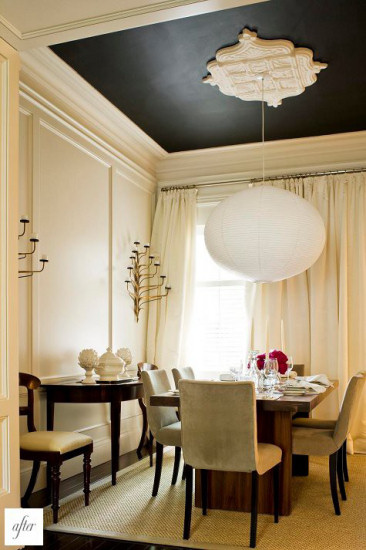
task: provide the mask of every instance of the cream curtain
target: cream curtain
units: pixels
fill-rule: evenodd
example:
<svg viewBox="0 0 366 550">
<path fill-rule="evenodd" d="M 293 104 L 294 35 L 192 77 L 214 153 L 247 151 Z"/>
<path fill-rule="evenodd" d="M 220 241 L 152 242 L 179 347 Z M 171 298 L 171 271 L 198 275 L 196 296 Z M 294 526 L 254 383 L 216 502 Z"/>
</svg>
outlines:
<svg viewBox="0 0 366 550">
<path fill-rule="evenodd" d="M 147 339 L 147 360 L 167 370 L 177 367 L 186 366 L 186 347 L 189 336 L 189 330 L 194 298 L 194 270 L 196 227 L 196 189 L 185 189 L 183 190 L 173 190 L 161 193 L 158 202 L 154 221 L 151 244 L 151 250 L 159 254 L 162 267 L 161 272 L 167 274 L 167 280 L 172 287 L 168 297 L 160 302 L 151 302 L 149 309 Z"/>
<path fill-rule="evenodd" d="M 325 223 L 327 238 L 325 248 L 319 260 L 306 272 L 283 282 L 257 285 L 253 316 L 252 346 L 256 349 L 265 350 L 265 328 L 267 318 L 269 327 L 269 343 L 271 348 L 281 348 L 281 320 L 283 320 L 285 339 L 285 351 L 294 357 L 294 363 L 305 363 L 306 373 L 326 373 L 328 377 L 339 380 L 339 392 L 315 409 L 317 416 L 334 418 L 338 415 L 339 403 L 345 390 L 348 379 L 359 370 L 365 370 L 366 336 L 366 173 L 357 173 L 292 179 L 275 181 L 274 185 L 296 193 L 309 201 L 319 210 Z M 366 391 L 353 423 L 348 448 L 350 452 L 366 453 Z"/>
</svg>

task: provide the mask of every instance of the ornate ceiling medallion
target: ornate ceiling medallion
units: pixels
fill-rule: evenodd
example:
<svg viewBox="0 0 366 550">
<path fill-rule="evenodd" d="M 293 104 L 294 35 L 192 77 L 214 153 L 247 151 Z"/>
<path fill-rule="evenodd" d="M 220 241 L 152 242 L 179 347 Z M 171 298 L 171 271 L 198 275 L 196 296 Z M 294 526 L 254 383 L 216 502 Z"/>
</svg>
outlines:
<svg viewBox="0 0 366 550">
<path fill-rule="evenodd" d="M 263 80 L 263 99 L 270 106 L 276 107 L 282 103 L 282 99 L 303 93 L 306 87 L 315 83 L 317 79 L 316 74 L 327 67 L 327 63 L 313 62 L 313 51 L 307 48 L 295 47 L 291 41 L 279 39 L 275 40 L 266 40 L 258 38 L 256 33 L 245 28 L 239 36 L 239 42 L 235 45 L 218 50 L 215 60 L 209 62 L 206 67 L 211 74 L 204 78 L 203 82 L 218 86 L 221 92 L 227 95 L 234 96 L 246 101 L 262 101 L 262 78 Z"/>
</svg>

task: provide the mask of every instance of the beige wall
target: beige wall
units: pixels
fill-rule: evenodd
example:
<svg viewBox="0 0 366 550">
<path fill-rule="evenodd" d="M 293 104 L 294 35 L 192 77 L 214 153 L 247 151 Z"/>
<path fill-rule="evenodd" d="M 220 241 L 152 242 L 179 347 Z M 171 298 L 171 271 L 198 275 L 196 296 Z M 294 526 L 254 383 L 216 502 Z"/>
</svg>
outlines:
<svg viewBox="0 0 366 550">
<path fill-rule="evenodd" d="M 49 255 L 49 263 L 41 275 L 19 281 L 20 299 L 20 370 L 33 373 L 44 381 L 84 374 L 77 364 L 78 351 L 91 346 L 102 354 L 108 345 L 131 348 L 135 364 L 145 358 L 146 315 L 137 324 L 134 319 L 131 300 L 128 296 L 123 282 L 126 277 L 131 245 L 136 238 L 149 242 L 155 182 L 148 182 L 128 163 L 110 153 L 71 119 L 64 120 L 54 111 L 22 94 L 20 117 L 20 214 L 29 213 L 34 230 L 40 236 L 39 251 Z M 110 460 L 110 428 L 108 406 L 95 404 L 85 405 L 57 404 L 55 411 L 55 429 L 75 430 L 93 437 L 95 449 L 93 456 L 93 465 Z M 122 454 L 136 448 L 141 434 L 141 419 L 139 405 L 135 402 L 122 404 L 121 441 Z M 45 396 L 41 391 L 36 406 L 36 418 L 39 429 L 45 427 Z M 63 478 L 81 471 L 81 460 L 75 459 L 63 465 Z M 29 478 L 31 463 L 22 462 L 22 490 Z M 43 470 L 37 489 L 45 484 Z M 34 267 L 39 263 L 35 257 Z"/>
</svg>

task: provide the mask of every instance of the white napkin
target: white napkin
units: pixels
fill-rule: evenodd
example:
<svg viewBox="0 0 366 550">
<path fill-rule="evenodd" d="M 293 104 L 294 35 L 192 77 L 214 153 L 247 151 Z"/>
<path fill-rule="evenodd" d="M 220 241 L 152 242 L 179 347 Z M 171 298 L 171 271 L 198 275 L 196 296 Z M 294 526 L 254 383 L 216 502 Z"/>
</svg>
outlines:
<svg viewBox="0 0 366 550">
<path fill-rule="evenodd" d="M 325 386 L 328 387 L 333 385 L 325 374 L 316 374 L 318 375 L 307 376 L 303 379 L 310 383 L 317 383 Z"/>
<path fill-rule="evenodd" d="M 320 384 L 315 383 L 311 383 L 304 379 L 298 379 L 300 378 L 296 379 L 292 379 L 287 382 L 286 383 L 286 388 L 290 389 L 291 388 L 299 388 L 308 389 L 313 391 L 316 393 L 322 393 L 326 391 L 326 387 Z"/>
</svg>

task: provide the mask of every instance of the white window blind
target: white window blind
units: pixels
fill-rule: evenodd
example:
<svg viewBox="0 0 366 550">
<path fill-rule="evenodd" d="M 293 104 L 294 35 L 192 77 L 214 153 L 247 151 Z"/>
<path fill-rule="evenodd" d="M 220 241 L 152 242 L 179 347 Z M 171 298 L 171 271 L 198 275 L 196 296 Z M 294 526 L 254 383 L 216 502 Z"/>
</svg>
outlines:
<svg viewBox="0 0 366 550">
<path fill-rule="evenodd" d="M 192 331 L 190 361 L 194 368 L 207 374 L 227 371 L 232 367 L 237 367 L 247 354 L 250 331 L 250 322 L 248 312 L 248 308 L 253 287 L 234 274 L 219 267 L 210 257 L 205 246 L 203 233 L 204 225 L 197 225 L 196 255 L 196 287 L 195 304 Z"/>
</svg>

